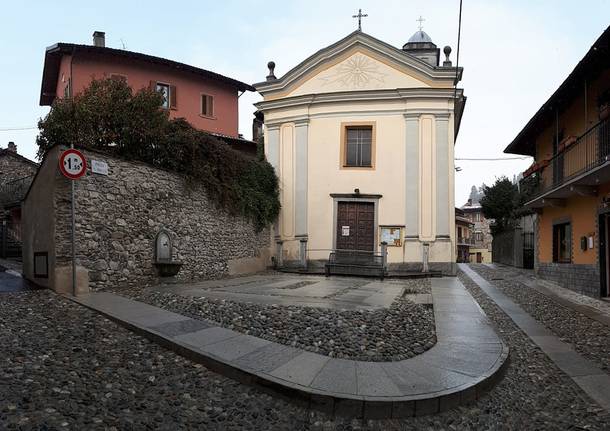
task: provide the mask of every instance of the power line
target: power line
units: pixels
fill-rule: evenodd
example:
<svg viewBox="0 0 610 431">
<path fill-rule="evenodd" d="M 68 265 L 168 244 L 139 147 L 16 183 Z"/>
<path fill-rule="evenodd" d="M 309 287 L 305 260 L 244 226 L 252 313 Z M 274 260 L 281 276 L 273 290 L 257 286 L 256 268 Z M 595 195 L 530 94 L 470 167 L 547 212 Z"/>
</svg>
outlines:
<svg viewBox="0 0 610 431">
<path fill-rule="evenodd" d="M 530 157 L 525 156 L 523 157 L 517 157 L 495 158 L 456 158 L 453 160 L 460 161 L 499 161 L 522 160 L 526 160 Z"/>
<path fill-rule="evenodd" d="M 33 130 L 39 128 L 34 126 L 35 127 L 14 127 L 4 128 L 0 128 L 0 132 L 11 131 L 29 130 Z"/>
</svg>

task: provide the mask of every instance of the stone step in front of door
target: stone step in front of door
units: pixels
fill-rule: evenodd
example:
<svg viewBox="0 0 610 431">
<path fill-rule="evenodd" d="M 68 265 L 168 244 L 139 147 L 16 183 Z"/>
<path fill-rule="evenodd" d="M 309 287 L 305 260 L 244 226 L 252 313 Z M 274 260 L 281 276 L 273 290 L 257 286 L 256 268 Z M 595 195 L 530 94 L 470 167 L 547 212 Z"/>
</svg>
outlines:
<svg viewBox="0 0 610 431">
<path fill-rule="evenodd" d="M 202 364 L 214 371 L 247 384 L 253 384 L 307 407 L 324 411 L 332 415 L 374 419 L 385 418 L 398 418 L 435 413 L 473 402 L 495 383 L 507 362 L 509 352 L 507 347 L 497 335 L 479 306 L 456 278 L 432 279 L 432 287 L 438 344 L 422 354 L 410 359 L 392 362 L 368 362 L 334 358 L 269 341 L 220 327 L 211 322 L 193 319 L 111 293 L 92 293 L 71 299 L 102 314 L 141 335 L 189 359 Z"/>
</svg>

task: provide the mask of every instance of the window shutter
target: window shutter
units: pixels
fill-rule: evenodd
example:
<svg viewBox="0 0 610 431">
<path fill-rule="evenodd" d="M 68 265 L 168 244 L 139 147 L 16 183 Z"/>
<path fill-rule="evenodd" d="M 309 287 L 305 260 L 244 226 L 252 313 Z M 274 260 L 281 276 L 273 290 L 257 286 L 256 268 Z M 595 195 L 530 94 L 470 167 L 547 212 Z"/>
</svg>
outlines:
<svg viewBox="0 0 610 431">
<path fill-rule="evenodd" d="M 172 85 L 170 85 L 170 109 L 176 109 L 177 107 L 177 95 L 176 86 Z"/>
<path fill-rule="evenodd" d="M 152 79 L 149 83 L 149 89 L 153 91 L 156 91 L 156 83 L 157 85 L 156 81 L 152 81 Z"/>
<path fill-rule="evenodd" d="M 207 102 L 208 110 L 208 115 L 212 117 L 214 116 L 214 100 L 213 96 L 208 96 L 208 104 Z"/>
<path fill-rule="evenodd" d="M 201 97 L 200 104 L 201 102 L 201 105 L 200 114 L 205 116 L 207 111 L 207 96 L 202 94 L 200 97 Z"/>
</svg>

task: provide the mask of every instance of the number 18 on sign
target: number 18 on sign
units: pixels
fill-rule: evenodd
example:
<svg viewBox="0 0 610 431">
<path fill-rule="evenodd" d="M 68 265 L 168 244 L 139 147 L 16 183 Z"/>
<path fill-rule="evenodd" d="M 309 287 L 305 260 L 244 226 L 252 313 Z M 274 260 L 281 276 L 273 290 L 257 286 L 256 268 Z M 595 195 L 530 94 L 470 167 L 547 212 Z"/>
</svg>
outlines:
<svg viewBox="0 0 610 431">
<path fill-rule="evenodd" d="M 71 205 L 72 255 L 72 294 L 76 297 L 76 273 L 75 250 L 75 193 L 74 180 L 75 180 L 85 175 L 87 167 L 86 157 L 79 151 L 72 148 L 71 149 L 64 151 L 59 158 L 59 168 L 64 176 L 71 180 Z"/>
</svg>

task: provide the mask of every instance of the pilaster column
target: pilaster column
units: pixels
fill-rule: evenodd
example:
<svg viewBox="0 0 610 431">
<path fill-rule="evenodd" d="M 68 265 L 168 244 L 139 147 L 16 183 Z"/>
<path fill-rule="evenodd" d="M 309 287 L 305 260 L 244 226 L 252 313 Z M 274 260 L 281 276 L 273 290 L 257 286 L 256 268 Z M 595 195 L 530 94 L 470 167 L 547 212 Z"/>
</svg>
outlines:
<svg viewBox="0 0 610 431">
<path fill-rule="evenodd" d="M 308 129 L 309 119 L 295 121 L 295 237 L 307 237 L 308 233 L 307 220 L 307 215 L 308 207 L 307 203 L 308 191 Z"/>
<path fill-rule="evenodd" d="M 267 154 L 266 156 L 269 163 L 273 166 L 275 170 L 277 175 L 279 176 L 279 171 L 280 137 L 279 124 L 273 124 L 267 126 L 267 140 L 266 144 L 267 150 Z"/>
<path fill-rule="evenodd" d="M 265 144 L 266 148 L 266 156 L 267 160 L 273 167 L 278 178 L 280 177 L 279 161 L 280 149 L 280 124 L 273 124 L 271 125 L 266 125 L 267 137 Z M 279 217 L 273 225 L 273 233 L 276 238 L 280 238 Z"/>
<path fill-rule="evenodd" d="M 449 160 L 449 113 L 444 114 L 435 114 L 436 132 L 436 204 L 436 238 L 450 238 L 450 216 L 453 212 L 450 207 L 449 170 L 450 165 Z"/>
<path fill-rule="evenodd" d="M 405 155 L 406 153 L 405 168 L 406 174 L 405 178 L 406 184 L 405 207 L 405 238 L 407 242 L 419 239 L 419 113 L 408 113 L 404 114 L 406 125 L 406 130 Z"/>
</svg>

